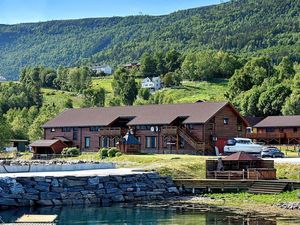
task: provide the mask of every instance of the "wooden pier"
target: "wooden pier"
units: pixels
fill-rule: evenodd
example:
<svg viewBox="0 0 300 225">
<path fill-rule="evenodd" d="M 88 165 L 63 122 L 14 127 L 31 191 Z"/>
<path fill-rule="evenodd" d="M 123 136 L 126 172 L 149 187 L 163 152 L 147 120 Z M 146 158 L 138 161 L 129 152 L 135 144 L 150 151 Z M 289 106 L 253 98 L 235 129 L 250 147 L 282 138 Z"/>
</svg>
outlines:
<svg viewBox="0 0 300 225">
<path fill-rule="evenodd" d="M 175 179 L 174 181 L 175 185 L 179 188 L 185 189 L 191 189 L 193 190 L 198 189 L 204 192 L 219 192 L 242 191 L 248 191 L 254 193 L 264 193 L 268 194 L 275 193 L 279 193 L 286 190 L 286 191 L 291 190 L 300 189 L 300 181 L 294 180 L 253 180 L 243 179 L 239 180 L 219 179 Z M 253 191 L 250 190 L 255 190 Z"/>
</svg>

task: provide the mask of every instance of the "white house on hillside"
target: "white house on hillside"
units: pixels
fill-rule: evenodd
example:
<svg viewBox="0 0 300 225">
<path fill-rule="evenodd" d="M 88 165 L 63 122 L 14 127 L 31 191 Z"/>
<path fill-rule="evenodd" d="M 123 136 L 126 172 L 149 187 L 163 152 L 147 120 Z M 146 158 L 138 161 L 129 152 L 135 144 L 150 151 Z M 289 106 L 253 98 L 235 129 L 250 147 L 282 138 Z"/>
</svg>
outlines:
<svg viewBox="0 0 300 225">
<path fill-rule="evenodd" d="M 103 66 L 97 65 L 95 65 L 91 67 L 91 70 L 95 71 L 96 73 L 100 73 L 102 72 L 108 75 L 111 75 L 112 73 L 112 68 L 108 65 L 101 65 Z"/>
<path fill-rule="evenodd" d="M 142 88 L 146 88 L 150 90 L 151 91 L 155 91 L 161 88 L 162 86 L 161 82 L 161 78 L 160 77 L 156 77 L 150 78 L 148 77 L 143 80 L 142 79 L 141 86 Z"/>
</svg>

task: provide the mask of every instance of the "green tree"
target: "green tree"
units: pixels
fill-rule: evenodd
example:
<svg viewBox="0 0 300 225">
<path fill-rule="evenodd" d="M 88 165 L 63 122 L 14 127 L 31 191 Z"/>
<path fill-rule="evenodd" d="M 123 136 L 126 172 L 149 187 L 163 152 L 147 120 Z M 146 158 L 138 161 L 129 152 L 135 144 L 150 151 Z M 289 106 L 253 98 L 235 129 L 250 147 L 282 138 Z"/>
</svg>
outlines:
<svg viewBox="0 0 300 225">
<path fill-rule="evenodd" d="M 288 57 L 284 57 L 280 63 L 277 68 L 280 81 L 281 80 L 286 79 L 290 79 L 293 78 L 295 74 L 294 65 L 292 61 L 290 61 Z"/>
<path fill-rule="evenodd" d="M 27 108 L 19 109 L 13 108 L 8 111 L 5 115 L 5 117 L 11 128 L 12 133 L 12 137 L 16 139 L 28 139 L 28 130 L 30 126 L 38 115 L 38 109 L 35 107 L 30 107 L 29 109 Z"/>
<path fill-rule="evenodd" d="M 132 77 L 130 77 L 126 83 L 125 82 L 123 89 L 122 87 L 121 95 L 121 99 L 123 103 L 123 104 L 128 105 L 132 105 L 136 98 L 138 93 L 138 89 L 137 84 L 134 78 Z"/>
<path fill-rule="evenodd" d="M 285 84 L 277 84 L 279 85 L 269 87 L 267 90 L 260 95 L 258 103 L 258 108 L 262 113 L 263 111 L 264 116 L 280 115 L 282 110 L 282 108 L 285 102 L 287 97 L 291 94 L 291 91 L 289 86 Z"/>
<path fill-rule="evenodd" d="M 166 65 L 166 70 L 169 72 L 173 72 L 178 69 L 180 68 L 182 62 L 181 58 L 181 54 L 174 49 L 172 49 L 168 51 L 167 50 L 166 55 L 164 61 Z"/>
<path fill-rule="evenodd" d="M 300 115 L 300 92 L 296 93 L 294 93 L 288 98 L 287 98 L 285 103 L 282 109 L 282 113 L 285 115 Z"/>
<path fill-rule="evenodd" d="M 121 104 L 121 99 L 117 97 L 115 97 L 109 100 L 109 106 L 120 106 Z"/>
<path fill-rule="evenodd" d="M 138 96 L 144 100 L 147 100 L 145 101 L 149 100 L 149 99 L 151 95 L 150 91 L 148 90 L 150 89 L 145 88 L 141 88 L 138 92 Z"/>
<path fill-rule="evenodd" d="M 140 67 L 141 72 L 144 77 L 153 77 L 157 76 L 156 61 L 150 54 L 146 53 L 144 53 L 141 58 L 140 60 L 141 62 L 141 69 Z"/>
<path fill-rule="evenodd" d="M 4 117 L 1 114 L 0 117 L 0 152 L 9 142 L 12 137 L 12 133 L 9 125 L 6 121 Z"/>
<path fill-rule="evenodd" d="M 40 127 L 44 124 L 51 119 L 55 117 L 59 112 L 61 110 L 54 105 L 44 105 L 40 110 L 38 115 L 30 126 L 28 130 L 28 135 L 30 140 L 34 140 L 43 139 L 44 137 L 43 129 Z"/>
<path fill-rule="evenodd" d="M 64 104 L 64 107 L 67 108 L 73 108 L 73 103 L 72 99 L 68 98 Z"/>
<path fill-rule="evenodd" d="M 103 107 L 105 104 L 105 89 L 101 88 L 97 89 L 87 89 L 83 91 L 84 99 L 84 106 L 87 107 Z"/>
</svg>

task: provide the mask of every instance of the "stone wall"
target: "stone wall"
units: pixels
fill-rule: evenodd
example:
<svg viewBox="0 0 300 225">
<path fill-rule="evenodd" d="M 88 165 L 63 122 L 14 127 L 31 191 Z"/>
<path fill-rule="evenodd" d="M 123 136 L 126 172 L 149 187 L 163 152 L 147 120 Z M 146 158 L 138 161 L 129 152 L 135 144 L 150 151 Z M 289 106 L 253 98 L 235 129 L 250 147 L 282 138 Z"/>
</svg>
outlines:
<svg viewBox="0 0 300 225">
<path fill-rule="evenodd" d="M 122 202 L 156 200 L 160 200 L 178 194 L 178 191 L 170 177 L 162 177 L 155 173 L 142 173 L 137 174 L 118 176 L 77 177 L 73 176 L 63 177 L 25 177 L 9 178 L 11 177 L 0 178 L 0 206 L 27 206 L 40 205 L 44 206 L 59 205 L 97 204 L 105 205 L 111 202 Z"/>
<path fill-rule="evenodd" d="M 55 161 L 56 160 L 48 161 L 43 160 L 37 161 L 38 160 L 30 161 L 14 161 L 16 160 L 8 161 L 1 161 L 0 159 L 0 173 L 8 173 L 31 172 L 44 172 L 67 171 L 75 171 L 84 170 L 107 169 L 112 169 L 117 168 L 115 164 L 111 162 L 88 161 L 63 161 L 59 160 Z"/>
</svg>

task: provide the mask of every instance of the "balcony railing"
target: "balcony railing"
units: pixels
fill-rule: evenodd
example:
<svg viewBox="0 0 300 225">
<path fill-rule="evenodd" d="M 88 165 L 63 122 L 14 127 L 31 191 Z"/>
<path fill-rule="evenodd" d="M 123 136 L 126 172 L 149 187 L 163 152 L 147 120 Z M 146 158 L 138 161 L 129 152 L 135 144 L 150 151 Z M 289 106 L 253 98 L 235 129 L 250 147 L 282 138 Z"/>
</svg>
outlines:
<svg viewBox="0 0 300 225">
<path fill-rule="evenodd" d="M 100 136 L 120 136 L 121 134 L 121 128 L 101 128 L 99 131 Z"/>
<path fill-rule="evenodd" d="M 255 139 L 270 139 L 277 138 L 278 140 L 278 138 L 282 139 L 280 138 L 284 138 L 286 137 L 285 133 L 249 133 L 251 134 L 246 134 L 247 139 L 248 138 Z"/>
<path fill-rule="evenodd" d="M 299 138 L 300 140 L 300 132 L 286 132 L 286 138 L 290 139 L 293 138 Z"/>
<path fill-rule="evenodd" d="M 165 126 L 161 128 L 161 134 L 164 135 L 176 135 L 177 133 L 177 127 L 175 126 Z"/>
</svg>

